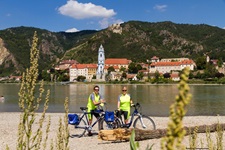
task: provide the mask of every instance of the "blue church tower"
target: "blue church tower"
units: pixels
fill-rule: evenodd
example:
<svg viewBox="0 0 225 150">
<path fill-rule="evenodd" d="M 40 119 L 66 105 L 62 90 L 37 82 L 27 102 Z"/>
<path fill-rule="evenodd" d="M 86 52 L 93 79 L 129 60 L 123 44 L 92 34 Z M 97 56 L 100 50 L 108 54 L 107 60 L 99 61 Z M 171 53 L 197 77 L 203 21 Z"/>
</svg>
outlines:
<svg viewBox="0 0 225 150">
<path fill-rule="evenodd" d="M 99 79 L 105 80 L 104 72 L 105 62 L 105 58 L 104 49 L 102 45 L 101 45 L 98 51 L 98 66 L 96 78 Z"/>
</svg>

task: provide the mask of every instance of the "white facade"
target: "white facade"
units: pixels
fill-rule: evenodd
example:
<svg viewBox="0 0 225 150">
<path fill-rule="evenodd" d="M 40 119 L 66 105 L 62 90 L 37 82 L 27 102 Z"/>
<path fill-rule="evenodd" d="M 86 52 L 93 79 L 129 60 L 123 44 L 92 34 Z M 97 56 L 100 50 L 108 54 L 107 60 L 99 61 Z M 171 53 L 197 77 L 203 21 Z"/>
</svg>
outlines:
<svg viewBox="0 0 225 150">
<path fill-rule="evenodd" d="M 70 82 L 72 82 L 76 80 L 78 75 L 77 74 L 77 68 L 70 68 L 69 74 L 70 78 Z"/>
<path fill-rule="evenodd" d="M 85 76 L 87 80 L 88 79 L 89 79 L 88 73 L 88 69 L 86 65 L 82 64 L 77 64 L 79 65 L 72 65 L 72 67 L 71 67 L 69 72 L 70 78 L 70 82 L 72 82 L 76 80 L 78 76 Z"/>
<path fill-rule="evenodd" d="M 181 62 L 182 61 L 189 60 L 189 58 L 167 58 L 159 60 L 162 62 L 172 62 L 177 61 Z"/>
<path fill-rule="evenodd" d="M 155 73 L 157 71 L 160 73 L 170 73 L 172 71 L 180 71 L 184 69 L 185 67 L 189 67 L 191 69 L 189 70 L 194 70 L 195 63 L 191 60 L 182 60 L 184 61 L 168 62 L 156 62 L 151 64 L 149 70 L 150 73 Z"/>
<path fill-rule="evenodd" d="M 101 45 L 98 52 L 98 63 L 97 76 L 96 74 L 97 79 L 103 79 L 104 77 L 104 72 L 105 62 L 105 58 L 104 49 L 102 45 Z"/>
</svg>

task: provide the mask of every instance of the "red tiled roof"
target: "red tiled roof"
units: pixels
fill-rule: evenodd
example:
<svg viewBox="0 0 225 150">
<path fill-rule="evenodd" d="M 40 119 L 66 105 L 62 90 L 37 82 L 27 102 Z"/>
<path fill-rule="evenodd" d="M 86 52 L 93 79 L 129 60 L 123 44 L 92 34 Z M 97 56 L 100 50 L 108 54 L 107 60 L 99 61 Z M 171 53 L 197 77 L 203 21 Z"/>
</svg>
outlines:
<svg viewBox="0 0 225 150">
<path fill-rule="evenodd" d="M 192 60 L 185 60 L 181 61 L 181 63 L 182 65 L 189 64 L 189 65 L 194 63 L 194 61 Z"/>
<path fill-rule="evenodd" d="M 75 60 L 63 60 L 59 63 L 62 64 L 80 64 Z"/>
<path fill-rule="evenodd" d="M 151 58 L 152 60 L 159 59 L 158 57 L 154 56 Z"/>
<path fill-rule="evenodd" d="M 175 78 L 179 77 L 179 74 L 171 74 L 171 76 L 170 74 L 171 78 Z"/>
<path fill-rule="evenodd" d="M 127 74 L 127 78 L 130 78 L 128 79 L 133 78 L 137 75 L 135 74 Z"/>
<path fill-rule="evenodd" d="M 119 69 L 119 66 L 112 66 L 115 70 L 116 69 Z M 109 69 L 107 68 L 112 67 L 110 66 L 105 66 L 104 69 Z"/>
<path fill-rule="evenodd" d="M 88 68 L 97 68 L 97 64 L 74 64 L 70 67 L 73 68 L 81 69 Z"/>
<path fill-rule="evenodd" d="M 125 58 L 110 58 L 105 60 L 105 64 L 117 64 L 126 65 L 130 63 L 132 61 Z"/>
<path fill-rule="evenodd" d="M 97 64 L 86 64 L 87 66 L 87 68 L 97 68 Z"/>
<path fill-rule="evenodd" d="M 186 65 L 190 65 L 194 63 L 193 60 L 184 60 L 180 62 L 177 61 L 173 62 L 154 62 L 150 65 L 153 66 L 175 66 Z"/>
</svg>

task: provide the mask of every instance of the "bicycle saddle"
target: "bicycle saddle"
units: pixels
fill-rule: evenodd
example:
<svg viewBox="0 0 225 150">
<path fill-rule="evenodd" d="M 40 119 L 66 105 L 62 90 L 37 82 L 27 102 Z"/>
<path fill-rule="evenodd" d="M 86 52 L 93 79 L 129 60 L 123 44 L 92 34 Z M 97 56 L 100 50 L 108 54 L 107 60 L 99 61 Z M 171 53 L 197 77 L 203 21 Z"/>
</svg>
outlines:
<svg viewBox="0 0 225 150">
<path fill-rule="evenodd" d="M 85 107 L 80 107 L 81 110 L 87 110 L 89 108 Z"/>
</svg>

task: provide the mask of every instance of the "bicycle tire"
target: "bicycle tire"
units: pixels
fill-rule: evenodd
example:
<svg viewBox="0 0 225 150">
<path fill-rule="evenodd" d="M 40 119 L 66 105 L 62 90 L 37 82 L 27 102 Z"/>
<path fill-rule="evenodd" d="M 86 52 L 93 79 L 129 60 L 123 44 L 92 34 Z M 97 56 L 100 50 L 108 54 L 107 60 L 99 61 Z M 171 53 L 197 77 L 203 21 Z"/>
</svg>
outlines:
<svg viewBox="0 0 225 150">
<path fill-rule="evenodd" d="M 81 119 L 79 125 L 69 125 L 68 129 L 69 127 L 69 136 L 73 138 L 74 137 L 78 137 L 78 138 L 82 137 L 85 133 L 87 129 L 86 130 L 87 123 L 83 120 L 85 119 Z"/>
<path fill-rule="evenodd" d="M 141 118 L 140 116 L 135 119 L 133 127 L 136 128 L 144 130 L 155 130 L 156 128 L 156 126 L 154 122 L 150 117 L 144 115 L 143 114 Z M 142 118 L 144 126 L 142 126 L 141 119 Z"/>
<path fill-rule="evenodd" d="M 103 119 L 105 118 L 101 119 L 100 126 L 99 125 L 99 130 L 110 130 L 115 129 L 121 127 L 121 124 L 118 118 L 114 118 L 116 119 L 112 122 L 107 122 Z"/>
</svg>

